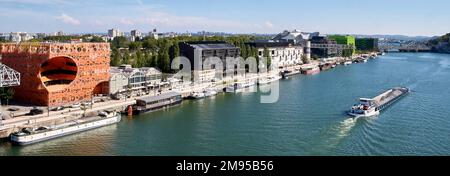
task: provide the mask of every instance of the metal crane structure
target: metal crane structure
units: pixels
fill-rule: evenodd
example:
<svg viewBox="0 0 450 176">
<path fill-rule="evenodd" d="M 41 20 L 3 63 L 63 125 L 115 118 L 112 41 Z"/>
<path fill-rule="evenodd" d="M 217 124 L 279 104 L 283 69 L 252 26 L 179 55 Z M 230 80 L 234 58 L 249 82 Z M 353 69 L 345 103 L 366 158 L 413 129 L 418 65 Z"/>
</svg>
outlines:
<svg viewBox="0 0 450 176">
<path fill-rule="evenodd" d="M 20 84 L 20 73 L 1 63 L 0 64 L 0 87 L 6 87 L 19 86 Z"/>
<path fill-rule="evenodd" d="M 6 87 L 19 86 L 20 84 L 20 73 L 5 65 L 0 62 L 0 84 L 0 88 Z M 0 126 L 2 125 L 1 121 L 3 120 L 1 110 L 0 112 Z M 1 61 L 2 56 L 0 54 L 0 61 Z M 0 106 L 1 104 L 1 99 L 0 101 Z"/>
</svg>

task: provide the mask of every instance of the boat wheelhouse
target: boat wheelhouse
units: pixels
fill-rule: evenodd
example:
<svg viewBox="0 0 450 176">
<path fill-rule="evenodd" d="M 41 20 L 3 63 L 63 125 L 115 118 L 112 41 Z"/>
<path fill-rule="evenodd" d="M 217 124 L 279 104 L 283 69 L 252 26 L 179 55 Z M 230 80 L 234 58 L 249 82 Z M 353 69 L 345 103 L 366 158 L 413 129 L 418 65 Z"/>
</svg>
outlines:
<svg viewBox="0 0 450 176">
<path fill-rule="evenodd" d="M 366 117 L 375 116 L 379 114 L 379 111 L 376 104 L 375 99 L 361 98 L 359 99 L 360 103 L 358 105 L 354 105 L 351 110 L 348 114 L 351 116 L 356 117 Z"/>
</svg>

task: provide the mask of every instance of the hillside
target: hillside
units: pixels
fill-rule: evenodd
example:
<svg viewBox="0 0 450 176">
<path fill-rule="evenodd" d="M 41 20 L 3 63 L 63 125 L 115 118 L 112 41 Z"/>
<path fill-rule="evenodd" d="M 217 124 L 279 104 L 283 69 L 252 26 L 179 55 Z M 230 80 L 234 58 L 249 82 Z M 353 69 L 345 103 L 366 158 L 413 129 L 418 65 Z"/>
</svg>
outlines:
<svg viewBox="0 0 450 176">
<path fill-rule="evenodd" d="M 432 49 L 434 52 L 443 53 L 450 53 L 450 33 L 449 33 L 445 35 L 437 38 L 435 39 L 430 40 L 428 43 L 432 48 Z"/>
</svg>

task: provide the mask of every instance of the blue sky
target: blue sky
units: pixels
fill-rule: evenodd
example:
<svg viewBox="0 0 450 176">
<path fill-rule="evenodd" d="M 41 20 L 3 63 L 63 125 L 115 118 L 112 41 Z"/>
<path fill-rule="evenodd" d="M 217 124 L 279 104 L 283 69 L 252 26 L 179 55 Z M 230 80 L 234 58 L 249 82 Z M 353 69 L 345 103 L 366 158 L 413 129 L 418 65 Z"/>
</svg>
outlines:
<svg viewBox="0 0 450 176">
<path fill-rule="evenodd" d="M 238 33 L 277 33 L 285 29 L 298 29 L 304 31 L 319 31 L 323 33 L 360 34 L 386 34 L 423 35 L 429 36 L 440 35 L 450 32 L 450 1 L 446 0 L 123 0 L 122 0 L 0 0 L 0 32 L 22 31 L 29 32 L 55 32 L 61 30 L 70 33 L 105 32 L 110 28 L 118 28 L 125 32 L 135 28 L 145 32 L 155 28 L 164 32 L 183 32 L 187 31 L 194 32 L 205 30 Z"/>
</svg>

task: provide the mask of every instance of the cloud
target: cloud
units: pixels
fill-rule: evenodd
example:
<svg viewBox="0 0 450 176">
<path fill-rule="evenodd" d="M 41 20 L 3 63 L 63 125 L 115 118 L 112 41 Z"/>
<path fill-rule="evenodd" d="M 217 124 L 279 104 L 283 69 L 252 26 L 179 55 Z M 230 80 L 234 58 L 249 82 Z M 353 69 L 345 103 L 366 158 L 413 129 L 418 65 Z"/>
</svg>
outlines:
<svg viewBox="0 0 450 176">
<path fill-rule="evenodd" d="M 273 28 L 274 26 L 272 22 L 268 21 L 267 21 L 264 23 L 265 27 L 269 28 Z"/>
<path fill-rule="evenodd" d="M 0 3 L 6 3 L 23 4 L 41 5 L 58 4 L 69 4 L 70 2 L 71 1 L 63 0 L 0 0 Z"/>
<path fill-rule="evenodd" d="M 63 13 L 62 15 L 57 17 L 57 19 L 61 20 L 64 23 L 74 25 L 79 25 L 81 24 L 80 21 L 74 18 Z"/>
<path fill-rule="evenodd" d="M 180 16 L 161 11 L 154 11 L 150 12 L 148 10 L 144 17 L 139 18 L 135 18 L 132 20 L 128 20 L 122 19 L 120 24 L 130 25 L 139 24 L 147 26 L 149 25 L 159 27 L 163 27 L 174 28 L 176 27 L 190 29 L 188 28 L 207 29 L 205 30 L 212 29 L 218 30 L 225 29 L 230 29 L 235 28 L 240 29 L 244 29 L 252 27 L 252 24 L 243 23 L 238 21 L 218 19 L 212 19 L 207 17 L 189 16 Z"/>
<path fill-rule="evenodd" d="M 122 19 L 121 18 L 119 22 L 122 24 L 127 25 L 133 25 L 136 23 L 132 21 L 134 20 L 132 20 L 123 18 Z"/>
</svg>

